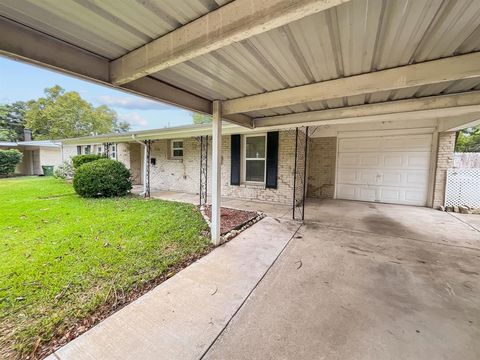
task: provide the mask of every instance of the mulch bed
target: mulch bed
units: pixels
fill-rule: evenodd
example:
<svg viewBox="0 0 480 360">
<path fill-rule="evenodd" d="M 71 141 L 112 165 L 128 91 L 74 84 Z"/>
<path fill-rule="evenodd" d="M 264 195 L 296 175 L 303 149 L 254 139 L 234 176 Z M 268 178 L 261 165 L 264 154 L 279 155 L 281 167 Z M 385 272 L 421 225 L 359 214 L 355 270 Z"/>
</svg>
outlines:
<svg viewBox="0 0 480 360">
<path fill-rule="evenodd" d="M 229 208 L 221 207 L 221 236 L 230 232 L 230 231 L 239 229 L 248 222 L 258 217 L 259 215 L 257 212 L 241 210 Z M 204 211 L 205 214 L 211 222 L 211 207 L 207 206 Z"/>
</svg>

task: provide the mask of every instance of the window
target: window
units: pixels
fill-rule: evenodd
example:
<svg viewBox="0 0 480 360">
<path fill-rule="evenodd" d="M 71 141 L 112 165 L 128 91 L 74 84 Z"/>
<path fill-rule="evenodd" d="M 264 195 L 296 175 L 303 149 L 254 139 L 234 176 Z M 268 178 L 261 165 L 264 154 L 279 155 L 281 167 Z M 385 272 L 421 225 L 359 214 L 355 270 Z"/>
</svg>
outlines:
<svg viewBox="0 0 480 360">
<path fill-rule="evenodd" d="M 182 158 L 183 156 L 183 140 L 172 140 L 171 143 L 171 158 Z"/>
<path fill-rule="evenodd" d="M 81 155 L 82 153 L 82 147 L 81 146 L 77 146 L 77 155 Z"/>
<path fill-rule="evenodd" d="M 265 183 L 266 149 L 266 135 L 253 135 L 251 136 L 245 136 L 245 164 L 244 168 L 245 174 L 245 182 L 258 182 Z"/>
<path fill-rule="evenodd" d="M 98 147 L 97 148 L 97 154 L 100 155 L 101 155 L 103 151 L 102 152 L 102 147 L 100 146 Z"/>
<path fill-rule="evenodd" d="M 85 145 L 85 154 L 90 154 L 91 152 L 91 145 L 87 145 L 86 147 Z"/>
<path fill-rule="evenodd" d="M 116 147 L 115 145 L 111 145 L 110 150 L 110 158 L 115 159 L 116 159 Z"/>
</svg>

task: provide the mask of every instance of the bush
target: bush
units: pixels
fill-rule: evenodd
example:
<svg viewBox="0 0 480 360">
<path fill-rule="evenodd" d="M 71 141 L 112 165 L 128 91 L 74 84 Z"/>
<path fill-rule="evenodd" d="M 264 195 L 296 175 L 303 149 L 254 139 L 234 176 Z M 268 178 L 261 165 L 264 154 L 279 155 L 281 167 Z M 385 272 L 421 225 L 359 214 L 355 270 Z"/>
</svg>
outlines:
<svg viewBox="0 0 480 360">
<path fill-rule="evenodd" d="M 56 166 L 54 170 L 54 177 L 64 179 L 72 179 L 74 175 L 75 171 L 75 170 L 71 162 L 64 162 L 60 165 Z"/>
<path fill-rule="evenodd" d="M 0 175 L 7 175 L 15 172 L 15 167 L 21 162 L 23 155 L 20 151 L 13 149 L 11 150 L 0 150 Z"/>
<path fill-rule="evenodd" d="M 73 182 L 73 186 L 78 195 L 84 197 L 104 197 L 123 196 L 127 194 L 132 188 L 131 176 L 130 172 L 123 163 L 113 160 L 105 159 L 98 160 L 84 164 L 76 169 Z"/>
<path fill-rule="evenodd" d="M 102 155 L 92 154 L 86 154 L 84 155 L 78 155 L 73 157 L 72 160 L 73 166 L 75 170 L 84 164 L 106 158 Z"/>
</svg>

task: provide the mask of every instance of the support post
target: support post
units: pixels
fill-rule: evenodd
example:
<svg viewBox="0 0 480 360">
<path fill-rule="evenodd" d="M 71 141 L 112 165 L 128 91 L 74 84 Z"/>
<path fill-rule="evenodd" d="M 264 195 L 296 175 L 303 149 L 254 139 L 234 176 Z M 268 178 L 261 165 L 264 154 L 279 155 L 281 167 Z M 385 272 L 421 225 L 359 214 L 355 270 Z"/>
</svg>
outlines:
<svg viewBox="0 0 480 360">
<path fill-rule="evenodd" d="M 144 179 L 143 184 L 143 195 L 146 199 L 150 197 L 150 145 L 151 141 L 149 140 L 145 140 L 144 143 L 144 169 L 143 175 Z"/>
<path fill-rule="evenodd" d="M 212 193 L 211 216 L 211 240 L 214 245 L 219 245 L 221 241 L 220 235 L 221 207 L 221 140 L 222 128 L 221 105 L 221 101 L 213 101 L 213 108 L 212 131 Z"/>
</svg>

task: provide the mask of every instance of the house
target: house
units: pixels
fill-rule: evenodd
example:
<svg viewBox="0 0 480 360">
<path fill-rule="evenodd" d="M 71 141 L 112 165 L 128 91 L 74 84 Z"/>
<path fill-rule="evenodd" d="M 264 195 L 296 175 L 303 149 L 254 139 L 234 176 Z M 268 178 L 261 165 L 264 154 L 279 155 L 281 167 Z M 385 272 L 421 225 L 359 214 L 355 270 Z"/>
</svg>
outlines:
<svg viewBox="0 0 480 360">
<path fill-rule="evenodd" d="M 442 202 L 445 168 L 451 164 L 455 130 L 477 124 L 480 113 L 480 82 L 479 1 L 390 0 L 382 1 L 349 0 L 255 1 L 248 0 L 212 1 L 184 0 L 180 6 L 175 2 L 137 2 L 118 9 L 113 2 L 100 7 L 74 3 L 39 3 L 33 8 L 16 1 L 0 6 L 0 53 L 18 60 L 25 61 L 193 111 L 213 115 L 212 127 L 203 131 L 162 130 L 155 133 L 134 135 L 131 139 L 107 137 L 106 141 L 128 144 L 130 166 L 148 192 L 150 178 L 155 186 L 186 191 L 198 189 L 204 199 L 206 183 L 212 190 L 212 243 L 219 244 L 220 194 L 295 204 L 294 209 L 302 217 L 304 195 L 320 196 L 438 207 Z M 205 153 L 207 142 L 200 140 L 201 150 L 196 154 L 188 149 L 199 146 L 195 137 L 211 135 L 210 158 Z M 137 164 L 143 151 L 144 155 L 143 168 Z M 99 138 L 87 140 L 96 144 L 104 141 Z M 205 177 L 208 162 L 210 178 Z"/>
<path fill-rule="evenodd" d="M 454 153 L 455 131 L 446 131 L 452 119 L 447 120 L 424 116 L 401 119 L 326 125 L 321 120 L 300 128 L 286 127 L 250 129 L 238 125 L 224 124 L 221 145 L 221 196 L 293 205 L 294 201 L 302 203 L 304 197 L 326 199 L 344 199 L 432 207 L 443 205 L 446 170 L 453 163 Z M 212 162 L 211 125 L 192 125 L 179 127 L 68 139 L 62 142 L 64 160 L 74 155 L 93 152 L 105 153 L 107 148 L 109 156 L 124 163 L 132 172 L 135 184 L 145 184 L 145 176 L 149 176 L 149 185 L 152 190 L 164 190 L 200 194 L 202 186 L 201 176 L 202 170 L 206 172 L 206 185 L 211 193 L 211 166 Z M 208 141 L 208 154 L 206 165 L 202 165 L 202 141 Z M 304 179 L 306 184 L 294 184 Z M 298 193 L 298 187 L 305 188 Z"/>
<path fill-rule="evenodd" d="M 61 146 L 60 142 L 45 140 L 40 141 L 26 140 L 28 141 L 10 142 L 0 142 L 0 150 L 15 149 L 21 152 L 23 155 L 22 161 L 17 166 L 15 173 L 21 175 L 42 175 L 43 171 L 42 166 L 55 166 L 61 164 L 62 160 L 61 150 Z"/>
</svg>

